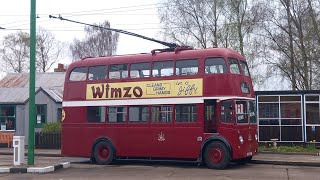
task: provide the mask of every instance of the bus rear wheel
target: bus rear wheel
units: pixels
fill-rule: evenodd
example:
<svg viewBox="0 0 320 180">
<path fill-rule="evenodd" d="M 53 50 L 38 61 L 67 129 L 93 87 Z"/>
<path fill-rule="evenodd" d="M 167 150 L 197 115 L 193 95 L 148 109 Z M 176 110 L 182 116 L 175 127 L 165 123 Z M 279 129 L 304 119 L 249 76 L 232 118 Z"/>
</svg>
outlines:
<svg viewBox="0 0 320 180">
<path fill-rule="evenodd" d="M 104 165 L 112 164 L 111 163 L 114 158 L 114 149 L 110 142 L 104 141 L 100 141 L 95 145 L 94 152 L 94 158 L 97 164 Z"/>
<path fill-rule="evenodd" d="M 216 141 L 214 142 L 212 142 L 205 148 L 204 157 L 205 162 L 208 168 L 213 169 L 222 169 L 226 168 L 229 164 L 231 159 L 229 151 L 224 143 Z"/>
</svg>

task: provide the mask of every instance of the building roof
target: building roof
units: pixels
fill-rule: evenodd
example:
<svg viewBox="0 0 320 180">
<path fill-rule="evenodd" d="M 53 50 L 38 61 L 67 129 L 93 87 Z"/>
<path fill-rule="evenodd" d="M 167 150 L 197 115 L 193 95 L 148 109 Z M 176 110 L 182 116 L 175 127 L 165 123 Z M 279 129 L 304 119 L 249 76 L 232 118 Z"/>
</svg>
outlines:
<svg viewBox="0 0 320 180">
<path fill-rule="evenodd" d="M 29 73 L 12 73 L 5 76 L 0 82 L 0 104 L 24 104 L 28 101 L 29 97 Z M 37 73 L 35 78 L 36 82 L 35 87 L 36 85 L 36 95 L 40 91 L 45 92 L 51 99 L 57 103 L 61 103 L 63 95 L 63 89 L 65 77 L 65 72 L 52 72 L 50 73 Z"/>
<path fill-rule="evenodd" d="M 36 73 L 35 79 L 35 86 L 39 88 L 39 87 L 46 88 L 63 87 L 65 78 L 65 72 L 52 72 L 48 73 Z M 29 73 L 10 73 L 5 76 L 1 81 L 0 79 L 0 87 L 5 88 L 22 88 L 29 87 L 29 80 L 30 78 Z"/>
<path fill-rule="evenodd" d="M 287 91 L 255 91 L 255 95 L 286 95 L 303 94 L 320 94 L 320 90 L 298 90 L 294 91 L 290 90 L 285 90 Z"/>
<path fill-rule="evenodd" d="M 0 103 L 3 104 L 23 104 L 28 100 L 29 96 L 29 88 L 0 88 Z"/>
<path fill-rule="evenodd" d="M 62 102 L 63 96 L 63 89 L 61 88 L 54 88 L 56 89 L 50 88 L 52 89 L 48 88 L 43 88 L 43 91 L 49 95 L 55 102 Z"/>
<path fill-rule="evenodd" d="M 29 88 L 0 88 L 0 104 L 25 104 L 29 99 Z M 36 90 L 36 94 L 41 91 L 45 92 L 51 99 L 57 103 L 61 103 L 62 101 L 63 93 L 62 89 L 57 89 L 41 88 L 37 88 Z"/>
</svg>

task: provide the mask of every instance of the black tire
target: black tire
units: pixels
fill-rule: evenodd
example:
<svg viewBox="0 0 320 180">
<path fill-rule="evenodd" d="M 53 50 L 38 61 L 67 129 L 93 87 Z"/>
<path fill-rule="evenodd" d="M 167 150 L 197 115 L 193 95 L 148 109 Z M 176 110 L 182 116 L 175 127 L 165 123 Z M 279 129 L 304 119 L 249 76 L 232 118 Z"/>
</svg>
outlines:
<svg viewBox="0 0 320 180">
<path fill-rule="evenodd" d="M 222 169 L 226 168 L 229 164 L 231 159 L 230 151 L 229 150 L 224 143 L 217 141 L 213 142 L 212 142 L 206 146 L 204 153 L 204 159 L 206 164 L 208 168 L 213 169 Z"/>
<path fill-rule="evenodd" d="M 114 149 L 112 145 L 112 144 L 107 141 L 99 141 L 95 146 L 93 156 L 94 154 L 93 158 L 95 159 L 96 163 L 102 165 L 106 165 L 111 164 L 114 158 Z"/>
</svg>

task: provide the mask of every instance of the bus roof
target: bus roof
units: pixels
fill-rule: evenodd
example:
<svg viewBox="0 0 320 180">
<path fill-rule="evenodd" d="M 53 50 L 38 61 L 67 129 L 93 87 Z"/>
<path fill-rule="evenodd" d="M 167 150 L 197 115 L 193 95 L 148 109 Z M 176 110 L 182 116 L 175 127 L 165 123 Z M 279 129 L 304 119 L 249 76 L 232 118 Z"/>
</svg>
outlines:
<svg viewBox="0 0 320 180">
<path fill-rule="evenodd" d="M 72 67 L 83 66 L 93 64 L 102 64 L 106 63 L 106 61 L 111 64 L 126 63 L 131 62 L 129 63 L 140 62 L 152 61 L 163 60 L 171 60 L 176 58 L 183 59 L 193 58 L 206 57 L 231 57 L 236 58 L 240 60 L 245 60 L 244 57 L 237 52 L 231 49 L 225 48 L 210 48 L 208 49 L 183 50 L 182 50 L 174 52 L 166 52 L 146 53 L 137 54 L 119 55 L 112 56 L 96 57 L 87 57 L 77 61 L 73 62 L 70 66 Z"/>
</svg>

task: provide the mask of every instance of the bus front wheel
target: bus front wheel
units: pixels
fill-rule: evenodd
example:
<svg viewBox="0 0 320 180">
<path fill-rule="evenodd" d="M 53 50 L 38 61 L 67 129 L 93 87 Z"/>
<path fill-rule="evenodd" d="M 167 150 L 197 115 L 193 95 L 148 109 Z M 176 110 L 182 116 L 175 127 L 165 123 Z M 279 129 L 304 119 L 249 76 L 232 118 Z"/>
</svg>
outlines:
<svg viewBox="0 0 320 180">
<path fill-rule="evenodd" d="M 94 158 L 97 164 L 106 165 L 110 164 L 113 160 L 114 158 L 114 149 L 112 145 L 109 142 L 105 141 L 100 141 L 95 145 L 94 152 Z"/>
<path fill-rule="evenodd" d="M 213 142 L 212 142 L 205 148 L 204 157 L 205 162 L 208 168 L 213 169 L 223 169 L 227 167 L 229 165 L 231 157 L 229 151 L 224 143 L 217 141 Z"/>
</svg>

